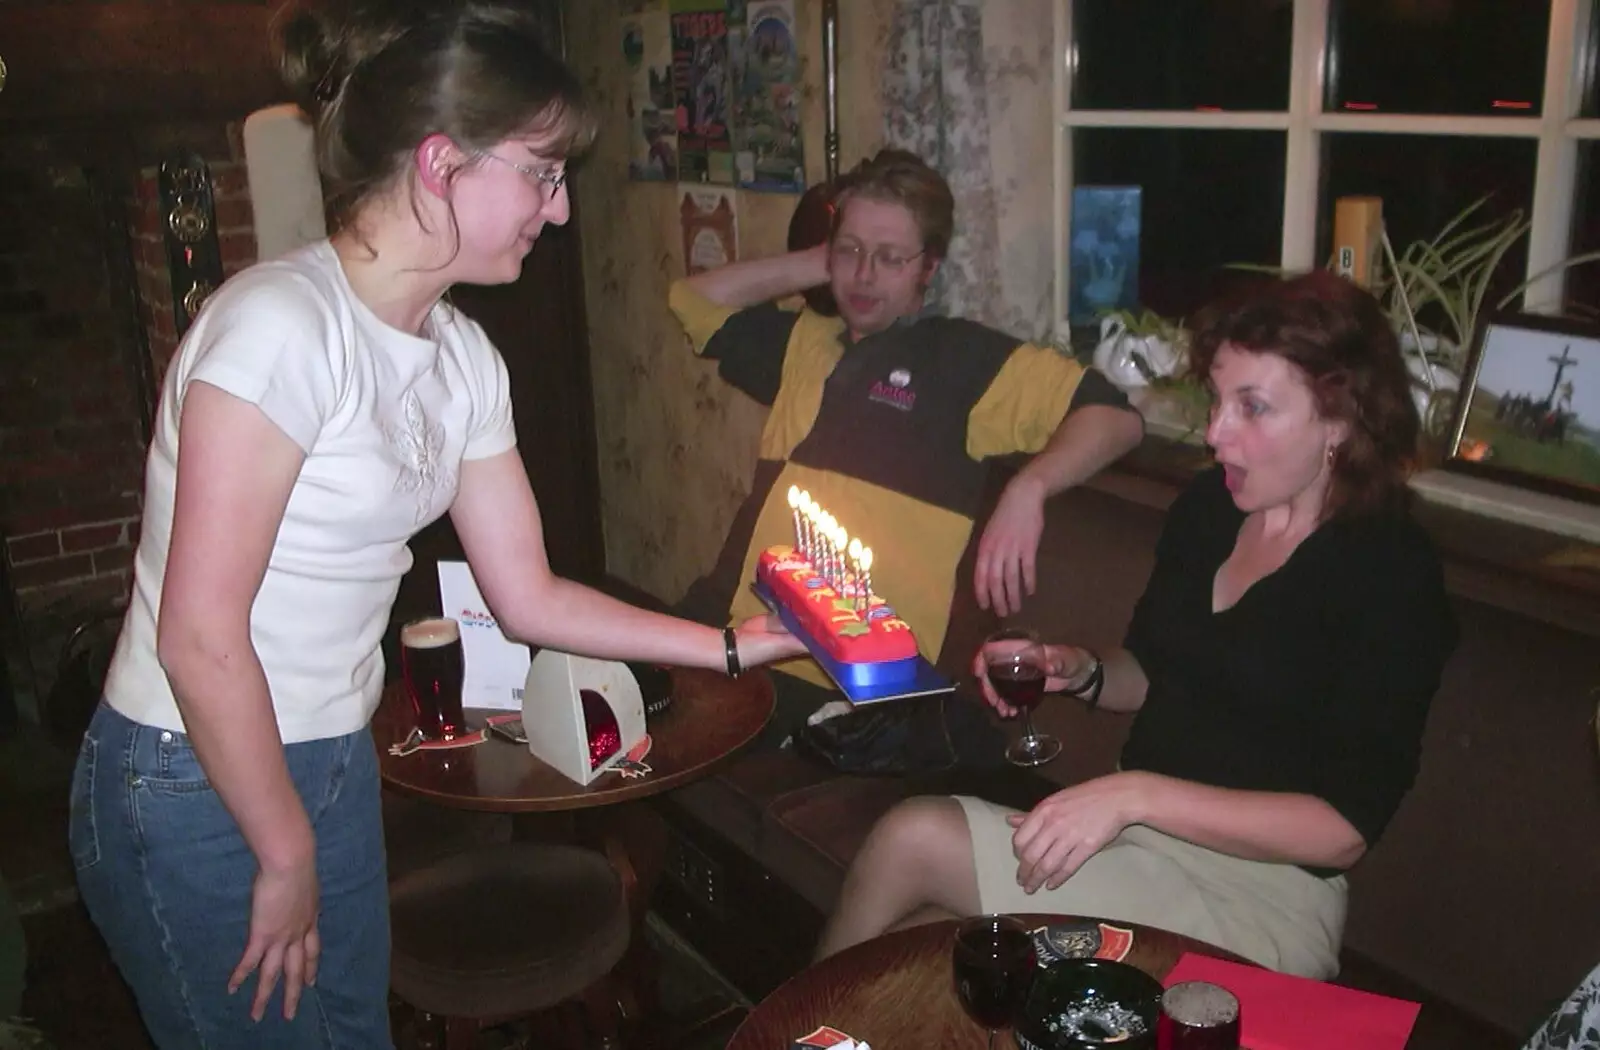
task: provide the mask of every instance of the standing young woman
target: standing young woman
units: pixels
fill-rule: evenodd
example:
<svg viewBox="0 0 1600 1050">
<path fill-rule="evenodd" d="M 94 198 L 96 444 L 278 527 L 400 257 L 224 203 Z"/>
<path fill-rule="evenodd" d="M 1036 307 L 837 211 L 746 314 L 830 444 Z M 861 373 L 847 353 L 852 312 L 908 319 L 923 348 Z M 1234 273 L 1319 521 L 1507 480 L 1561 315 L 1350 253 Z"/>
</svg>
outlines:
<svg viewBox="0 0 1600 1050">
<path fill-rule="evenodd" d="M 246 271 L 220 289 L 195 321 L 166 377 L 147 466 L 145 512 L 133 597 L 100 706 L 84 741 L 74 780 L 70 838 L 82 893 L 161 1048 L 387 1047 L 388 914 L 377 766 L 367 727 L 384 679 L 380 643 L 415 532 L 448 511 L 487 599 L 509 636 L 592 655 L 736 670 L 799 652 L 799 643 L 755 620 L 729 633 L 637 610 L 550 573 L 537 505 L 516 450 L 505 365 L 480 328 L 442 299 L 452 284 L 513 282 L 542 227 L 569 219 L 565 161 L 592 139 L 592 121 L 570 72 L 544 50 L 522 4 L 510 0 L 322 0 L 283 11 L 276 41 L 286 79 L 313 118 L 334 232 L 330 239 Z"/>
</svg>

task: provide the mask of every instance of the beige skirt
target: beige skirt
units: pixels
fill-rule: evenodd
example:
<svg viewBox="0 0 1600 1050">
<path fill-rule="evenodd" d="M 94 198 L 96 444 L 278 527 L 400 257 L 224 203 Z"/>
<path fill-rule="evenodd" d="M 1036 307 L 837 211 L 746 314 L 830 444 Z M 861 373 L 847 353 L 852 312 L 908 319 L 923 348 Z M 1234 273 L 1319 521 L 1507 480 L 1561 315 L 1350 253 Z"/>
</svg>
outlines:
<svg viewBox="0 0 1600 1050">
<path fill-rule="evenodd" d="M 1335 977 L 1347 902 L 1347 884 L 1344 876 L 1322 879 L 1294 865 L 1245 860 L 1189 843 L 1144 826 L 1132 825 L 1088 861 L 1060 888 L 1027 894 L 1019 885 L 1008 815 L 1017 812 L 976 798 L 956 796 L 965 813 L 972 840 L 981 908 L 986 913 L 1042 912 L 1086 916 L 1137 923 L 1188 935 L 1282 972 L 1320 979 Z"/>
</svg>

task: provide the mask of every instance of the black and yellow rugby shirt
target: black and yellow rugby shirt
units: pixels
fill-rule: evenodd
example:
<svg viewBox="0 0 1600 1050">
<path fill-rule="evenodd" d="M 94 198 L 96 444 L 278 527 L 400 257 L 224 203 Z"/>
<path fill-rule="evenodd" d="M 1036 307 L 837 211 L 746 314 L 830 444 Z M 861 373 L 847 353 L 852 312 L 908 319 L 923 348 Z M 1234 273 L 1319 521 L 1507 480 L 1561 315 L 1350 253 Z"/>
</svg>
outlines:
<svg viewBox="0 0 1600 1050">
<path fill-rule="evenodd" d="M 735 623 L 764 610 L 748 588 L 761 550 L 794 539 L 793 519 L 786 497 L 791 484 L 808 491 L 848 532 L 874 551 L 873 587 L 913 628 L 924 657 L 938 659 L 950 617 L 957 565 L 970 537 L 983 487 L 986 457 L 1041 450 L 1070 408 L 1099 403 L 1128 408 L 1126 398 L 1100 374 L 1053 350 L 1021 341 L 975 322 L 941 317 L 906 319 L 885 331 L 850 344 L 843 320 L 769 303 L 739 311 L 718 306 L 680 279 L 672 285 L 669 302 L 699 354 L 718 361 L 722 378 L 771 409 L 762 434 L 753 488 L 730 533 L 730 543 L 749 536 L 729 615 Z M 821 685 L 832 684 L 812 660 L 788 661 L 780 668 Z"/>
</svg>

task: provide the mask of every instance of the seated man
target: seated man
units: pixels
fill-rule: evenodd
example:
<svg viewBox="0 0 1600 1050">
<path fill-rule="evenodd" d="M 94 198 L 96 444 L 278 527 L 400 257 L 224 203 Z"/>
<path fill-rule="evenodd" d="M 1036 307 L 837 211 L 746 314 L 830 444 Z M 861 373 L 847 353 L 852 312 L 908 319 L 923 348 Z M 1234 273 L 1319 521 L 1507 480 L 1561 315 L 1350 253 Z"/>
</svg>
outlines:
<svg viewBox="0 0 1600 1050">
<path fill-rule="evenodd" d="M 874 587 L 913 628 L 924 656 L 936 660 L 945 636 L 958 563 L 970 537 L 983 487 L 986 457 L 1018 452 L 1040 453 L 1011 480 L 980 540 L 975 583 L 978 602 L 1008 616 L 1035 587 L 1034 568 L 1046 498 L 1088 478 L 1139 443 L 1143 422 L 1109 381 L 1054 349 L 1037 346 L 973 322 L 924 314 L 924 295 L 950 243 L 954 200 L 944 179 L 910 152 L 884 150 L 841 179 L 830 240 L 814 248 L 728 266 L 675 282 L 669 300 L 698 352 L 718 361 L 722 377 L 770 408 L 750 496 L 734 522 L 708 599 L 686 602 L 688 614 L 719 619 L 761 611 L 748 589 L 760 551 L 794 536 L 786 492 L 792 484 L 808 492 L 875 552 Z M 779 712 L 767 739 L 782 741 L 826 694 L 794 689 L 792 678 L 779 689 Z M 770 302 L 830 282 L 841 316 L 831 317 Z M 830 683 L 812 660 L 781 668 L 821 687 Z"/>
</svg>

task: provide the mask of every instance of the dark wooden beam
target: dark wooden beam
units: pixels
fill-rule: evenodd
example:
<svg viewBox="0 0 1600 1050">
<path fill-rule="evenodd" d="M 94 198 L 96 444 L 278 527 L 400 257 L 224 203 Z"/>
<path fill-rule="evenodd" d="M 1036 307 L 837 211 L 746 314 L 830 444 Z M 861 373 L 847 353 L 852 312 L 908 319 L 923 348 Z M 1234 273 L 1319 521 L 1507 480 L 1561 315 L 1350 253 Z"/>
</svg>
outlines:
<svg viewBox="0 0 1600 1050">
<path fill-rule="evenodd" d="M 152 122 L 197 118 L 235 120 L 262 106 L 285 100 L 285 92 L 270 58 L 269 35 L 274 0 L 8 0 L 0 6 L 0 53 L 10 73 L 0 98 L 0 129 L 131 126 Z"/>
</svg>

